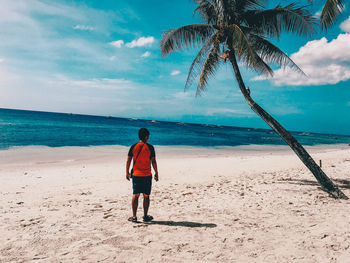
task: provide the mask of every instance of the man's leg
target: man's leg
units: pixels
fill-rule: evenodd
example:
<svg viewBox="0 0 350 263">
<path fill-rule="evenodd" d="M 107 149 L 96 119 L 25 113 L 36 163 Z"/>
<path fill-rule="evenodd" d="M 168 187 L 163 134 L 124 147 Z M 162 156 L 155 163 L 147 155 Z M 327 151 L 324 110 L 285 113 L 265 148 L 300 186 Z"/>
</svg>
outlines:
<svg viewBox="0 0 350 263">
<path fill-rule="evenodd" d="M 134 194 L 132 200 L 132 205 L 133 217 L 136 218 L 137 211 L 138 205 L 138 199 L 140 195 L 141 194 Z"/>
<path fill-rule="evenodd" d="M 150 203 L 150 196 L 146 194 L 143 194 L 144 199 L 143 200 L 143 206 L 144 212 L 144 216 L 147 216 L 148 215 L 148 211 Z"/>
</svg>

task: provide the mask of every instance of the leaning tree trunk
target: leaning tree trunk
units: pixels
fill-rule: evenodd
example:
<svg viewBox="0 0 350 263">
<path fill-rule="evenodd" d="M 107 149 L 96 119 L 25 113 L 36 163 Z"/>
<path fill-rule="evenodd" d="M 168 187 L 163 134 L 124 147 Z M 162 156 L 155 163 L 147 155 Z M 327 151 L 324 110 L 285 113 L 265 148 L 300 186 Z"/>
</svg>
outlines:
<svg viewBox="0 0 350 263">
<path fill-rule="evenodd" d="M 319 183 L 325 191 L 335 198 L 348 199 L 348 198 L 330 179 L 315 162 L 313 159 L 299 142 L 283 127 L 269 114 L 262 108 L 251 98 L 249 89 L 245 85 L 242 78 L 237 62 L 235 53 L 232 49 L 229 53 L 229 59 L 233 67 L 236 78 L 240 89 L 245 99 L 254 112 L 262 118 L 292 149 L 306 166 L 313 174 L 316 178 Z"/>
</svg>

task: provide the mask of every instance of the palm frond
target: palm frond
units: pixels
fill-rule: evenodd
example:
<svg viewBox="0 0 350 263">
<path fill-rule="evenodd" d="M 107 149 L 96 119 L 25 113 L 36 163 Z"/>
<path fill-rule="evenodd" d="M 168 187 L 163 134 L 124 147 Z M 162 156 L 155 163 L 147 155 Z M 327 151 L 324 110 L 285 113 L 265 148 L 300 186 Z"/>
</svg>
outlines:
<svg viewBox="0 0 350 263">
<path fill-rule="evenodd" d="M 225 16 L 227 15 L 226 9 L 225 0 L 213 0 L 213 3 L 215 7 L 217 15 L 217 22 L 218 24 L 222 24 L 225 20 Z"/>
<path fill-rule="evenodd" d="M 260 36 L 252 34 L 249 35 L 251 45 L 253 46 L 254 50 L 258 53 L 262 60 L 266 62 L 267 63 L 276 63 L 282 67 L 286 67 L 288 65 L 292 68 L 305 75 L 305 74 L 294 62 L 290 57 L 276 46 L 274 45 L 269 41 Z"/>
<path fill-rule="evenodd" d="M 253 67 L 255 62 L 255 53 L 249 42 L 248 38 L 242 30 L 240 26 L 234 24 L 230 26 L 230 32 L 232 35 L 232 44 L 233 44 L 232 48 L 234 48 L 235 52 L 240 60 L 244 53 L 246 60 L 248 65 Z"/>
<path fill-rule="evenodd" d="M 230 2 L 232 6 L 232 10 L 234 10 L 238 12 L 244 12 L 250 10 L 254 10 L 258 8 L 263 8 L 267 0 L 236 0 L 234 1 L 230 1 Z"/>
<path fill-rule="evenodd" d="M 278 4 L 275 8 L 266 10 L 252 10 L 248 11 L 245 15 L 245 22 L 248 27 L 255 28 L 260 28 L 264 32 L 266 36 L 279 38 L 282 31 L 283 30 L 302 35 L 306 36 L 314 32 L 315 32 L 314 26 L 316 25 L 316 20 L 311 14 L 308 10 L 303 7 L 299 7 L 293 3 L 283 7 Z"/>
<path fill-rule="evenodd" d="M 250 37 L 249 39 L 249 34 L 244 33 L 244 28 L 242 28 L 237 25 L 231 25 L 232 38 L 232 42 L 235 53 L 240 61 L 242 61 L 250 68 L 260 73 L 264 74 L 273 75 L 273 70 L 265 62 L 259 55 L 252 44 Z"/>
<path fill-rule="evenodd" d="M 214 42 L 212 47 L 203 65 L 199 79 L 199 81 L 197 87 L 196 96 L 200 96 L 202 92 L 206 90 L 206 85 L 207 87 L 209 77 L 214 76 L 216 71 L 218 68 L 220 64 L 220 60 L 219 56 L 220 50 L 220 46 L 218 42 Z"/>
<path fill-rule="evenodd" d="M 208 24 L 216 25 L 217 23 L 217 11 L 214 4 L 210 1 L 206 0 L 194 0 L 198 6 L 194 11 L 194 15 L 198 13 L 201 18 Z"/>
<path fill-rule="evenodd" d="M 344 5 L 342 0 L 327 0 L 322 10 L 321 16 L 320 19 L 322 29 L 326 29 L 326 31 L 329 26 L 333 25 L 336 20 L 336 18 L 341 12 L 344 8 Z"/>
<path fill-rule="evenodd" d="M 214 38 L 215 37 L 212 37 L 206 42 L 198 53 L 196 57 L 193 61 L 190 67 L 188 75 L 185 86 L 185 90 L 186 90 L 191 86 L 193 82 L 201 72 L 202 67 L 204 62 L 203 59 L 207 57 L 209 52 L 210 51 L 213 44 Z"/>
<path fill-rule="evenodd" d="M 208 39 L 213 33 L 214 29 L 212 26 L 204 24 L 193 24 L 170 30 L 164 33 L 160 44 L 161 48 L 161 53 L 163 57 L 167 56 L 170 52 L 177 50 L 182 50 L 184 47 L 189 48 L 205 43 Z"/>
<path fill-rule="evenodd" d="M 269 65 L 262 59 L 258 53 L 254 51 L 253 57 L 254 59 L 254 64 L 252 64 L 252 61 L 251 54 L 248 55 L 245 53 L 244 52 L 240 58 L 240 61 L 244 63 L 248 67 L 253 70 L 261 74 L 273 76 L 273 71 Z"/>
</svg>

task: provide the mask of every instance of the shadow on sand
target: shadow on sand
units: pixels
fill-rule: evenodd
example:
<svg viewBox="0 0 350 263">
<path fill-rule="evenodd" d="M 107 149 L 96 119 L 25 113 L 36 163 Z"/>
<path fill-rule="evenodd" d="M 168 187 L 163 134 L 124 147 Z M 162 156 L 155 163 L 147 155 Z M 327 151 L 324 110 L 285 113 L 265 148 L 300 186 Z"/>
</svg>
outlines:
<svg viewBox="0 0 350 263">
<path fill-rule="evenodd" d="M 292 184 L 305 185 L 320 186 L 318 182 L 317 181 L 309 180 L 303 180 L 289 179 L 285 179 L 278 182 L 282 183 L 284 182 Z M 350 180 L 334 179 L 331 180 L 340 188 L 345 189 L 350 189 Z"/>
<path fill-rule="evenodd" d="M 153 220 L 155 221 L 148 222 L 144 224 L 153 225 L 164 225 L 173 226 L 190 227 L 192 228 L 197 227 L 204 227 L 213 228 L 217 226 L 216 224 L 208 223 L 202 224 L 202 223 L 183 221 L 177 221 L 179 222 L 173 221 L 157 221 Z"/>
</svg>

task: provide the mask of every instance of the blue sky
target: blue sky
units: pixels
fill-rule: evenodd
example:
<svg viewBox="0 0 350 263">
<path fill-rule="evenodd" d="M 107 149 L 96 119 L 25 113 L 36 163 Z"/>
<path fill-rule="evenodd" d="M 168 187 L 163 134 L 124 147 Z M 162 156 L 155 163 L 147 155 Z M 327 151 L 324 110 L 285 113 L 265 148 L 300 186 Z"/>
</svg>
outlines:
<svg viewBox="0 0 350 263">
<path fill-rule="evenodd" d="M 40 0 L 0 0 L 0 108 L 10 108 L 126 117 L 264 128 L 268 127 L 247 105 L 239 91 L 229 64 L 224 64 L 209 83 L 208 90 L 202 97 L 195 97 L 195 84 L 188 92 L 184 92 L 184 85 L 189 67 L 197 50 L 188 50 L 161 58 L 159 44 L 162 32 L 187 24 L 197 23 L 201 21 L 192 15 L 195 6 L 191 0 L 169 1 L 152 0 L 148 1 L 134 0 L 125 1 L 89 0 L 50 1 Z M 291 130 L 329 133 L 350 134 L 350 23 L 349 12 L 347 8 L 328 32 L 319 32 L 308 38 L 285 34 L 276 44 L 289 55 L 307 73 L 308 79 L 289 69 L 276 69 L 274 78 L 268 79 L 244 68 L 242 72 L 247 86 L 251 87 L 252 97 L 287 128 Z M 310 8 L 315 15 L 319 12 L 324 1 L 316 0 Z M 298 4 L 308 4 L 308 1 L 298 0 Z M 291 1 L 281 0 L 283 5 Z"/>
</svg>

